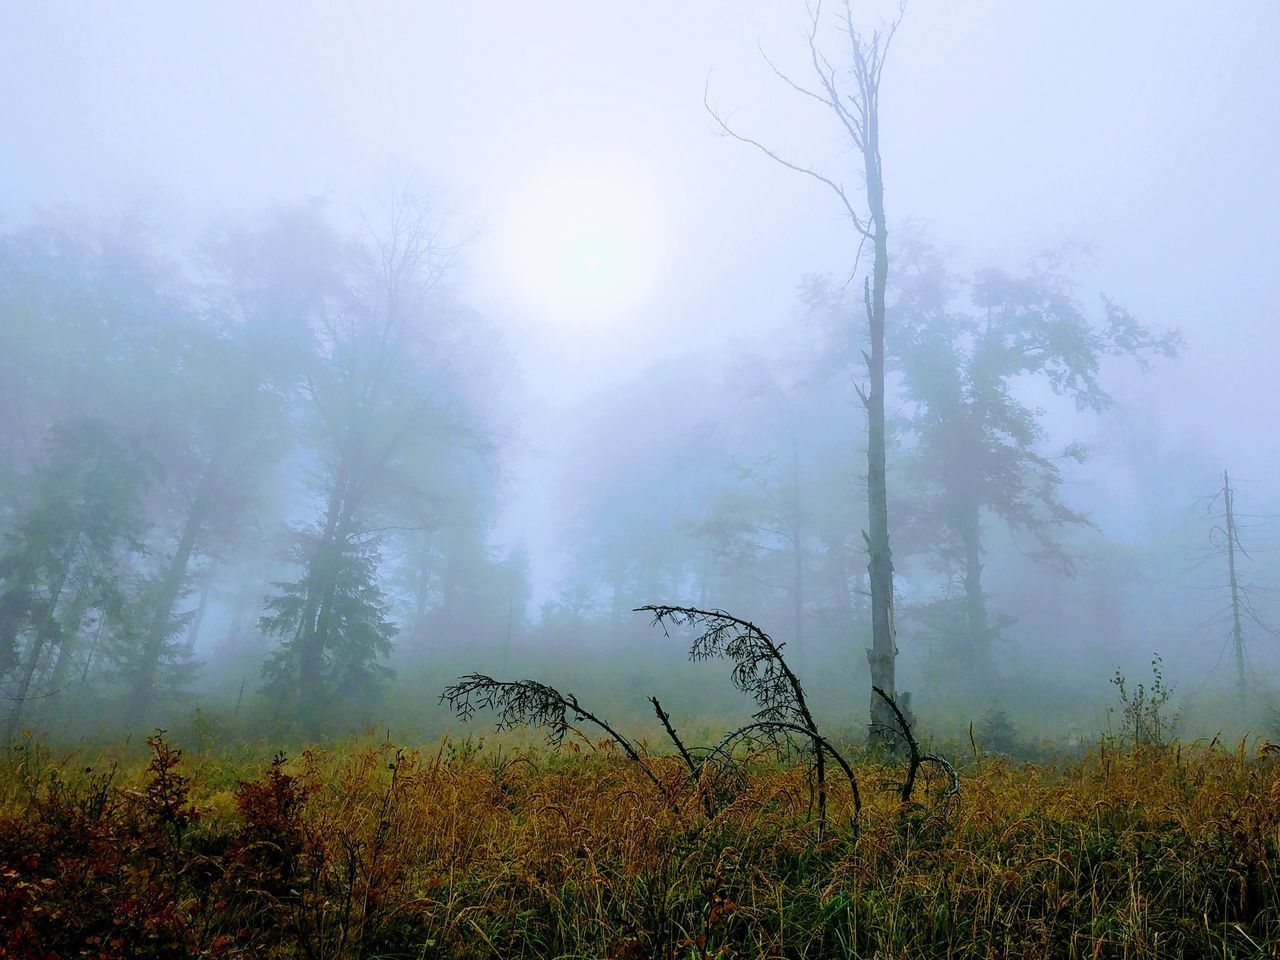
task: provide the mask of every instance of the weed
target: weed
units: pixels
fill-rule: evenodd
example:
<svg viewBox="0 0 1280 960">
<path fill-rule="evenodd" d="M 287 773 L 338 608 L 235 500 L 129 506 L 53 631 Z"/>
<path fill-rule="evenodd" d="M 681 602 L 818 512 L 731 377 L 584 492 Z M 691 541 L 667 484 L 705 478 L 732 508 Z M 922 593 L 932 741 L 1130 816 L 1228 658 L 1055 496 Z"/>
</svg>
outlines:
<svg viewBox="0 0 1280 960">
<path fill-rule="evenodd" d="M 990 758 L 971 769 L 943 829 L 900 800 L 902 766 L 864 757 L 857 768 L 865 799 L 859 832 L 811 828 L 810 766 L 768 746 L 737 755 L 738 787 L 706 818 L 696 791 L 686 790 L 679 815 L 623 751 L 508 751 L 498 736 L 481 753 L 440 746 L 424 755 L 380 742 L 272 759 L 225 798 L 229 773 L 212 757 L 193 758 L 162 742 L 146 760 L 117 769 L 74 754 L 43 764 L 33 785 L 29 755 L 0 761 L 0 791 L 9 798 L 0 827 L 0 957 L 285 958 L 642 958 L 855 957 L 975 958 L 1271 956 L 1279 949 L 1280 753 L 1267 749 L 1252 757 L 1211 744 L 1140 753 L 1108 750 L 1050 766 Z M 683 783 L 689 771 L 681 757 L 648 756 L 645 761 L 663 783 Z M 848 790 L 830 792 L 832 825 L 852 812 Z"/>
<path fill-rule="evenodd" d="M 1151 661 L 1152 679 L 1149 687 L 1141 683 L 1131 690 L 1119 668 L 1110 682 L 1116 689 L 1121 709 L 1121 739 L 1134 748 L 1166 745 L 1174 733 L 1180 720 L 1180 715 L 1175 711 L 1171 713 L 1168 706 L 1174 690 L 1164 682 L 1162 658 L 1156 653 Z"/>
</svg>

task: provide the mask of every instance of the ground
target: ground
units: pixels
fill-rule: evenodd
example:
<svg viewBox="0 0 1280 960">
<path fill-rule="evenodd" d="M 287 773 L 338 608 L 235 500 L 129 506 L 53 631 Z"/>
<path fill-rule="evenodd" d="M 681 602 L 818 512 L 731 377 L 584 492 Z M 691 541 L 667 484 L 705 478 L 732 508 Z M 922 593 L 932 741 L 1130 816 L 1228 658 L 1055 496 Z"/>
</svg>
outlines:
<svg viewBox="0 0 1280 960">
<path fill-rule="evenodd" d="M 274 759 L 252 746 L 185 755 L 162 738 L 151 739 L 148 753 L 63 751 L 30 740 L 10 750 L 0 772 L 0 958 L 55 957 L 673 957 L 1079 957 L 1272 956 L 1280 946 L 1275 869 L 1280 838 L 1280 765 L 1271 752 L 1200 745 L 1098 750 L 1071 762 L 1035 764 L 973 757 L 959 766 L 960 794 L 947 800 L 938 781 L 927 781 L 907 805 L 897 795 L 903 766 L 862 757 L 855 764 L 864 806 L 855 821 L 848 781 L 831 780 L 827 824 L 816 823 L 810 771 L 803 762 L 764 752 L 745 758 L 732 776 L 703 774 L 701 790 L 676 757 L 652 758 L 657 786 L 631 761 L 602 745 L 573 744 L 558 752 L 505 742 L 445 741 L 416 751 L 384 743 L 351 743 Z"/>
</svg>

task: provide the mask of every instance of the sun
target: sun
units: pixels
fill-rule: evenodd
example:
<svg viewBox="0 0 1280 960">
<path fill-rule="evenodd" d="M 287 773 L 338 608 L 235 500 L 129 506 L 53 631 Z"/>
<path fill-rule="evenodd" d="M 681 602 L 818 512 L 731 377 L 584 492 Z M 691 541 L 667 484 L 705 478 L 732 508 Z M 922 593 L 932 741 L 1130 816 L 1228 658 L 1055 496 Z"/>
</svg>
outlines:
<svg viewBox="0 0 1280 960">
<path fill-rule="evenodd" d="M 504 274 L 518 300 L 539 315 L 540 319 L 573 328 L 609 325 L 639 307 L 653 288 L 659 271 L 662 240 L 661 194 L 651 177 L 633 163 L 605 151 L 565 151 L 548 158 L 519 180 L 508 205 L 499 219 L 498 239 Z"/>
</svg>

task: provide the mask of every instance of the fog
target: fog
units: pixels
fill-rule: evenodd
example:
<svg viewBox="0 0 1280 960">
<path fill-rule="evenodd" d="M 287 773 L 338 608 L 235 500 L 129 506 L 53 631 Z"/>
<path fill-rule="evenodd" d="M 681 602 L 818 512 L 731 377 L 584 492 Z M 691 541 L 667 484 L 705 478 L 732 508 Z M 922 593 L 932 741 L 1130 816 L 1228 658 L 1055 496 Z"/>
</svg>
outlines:
<svg viewBox="0 0 1280 960">
<path fill-rule="evenodd" d="M 653 692 L 680 718 L 725 727 L 745 706 L 718 671 L 686 662 L 687 640 L 632 609 L 657 602 L 727 610 L 772 632 L 832 723 L 853 732 L 867 725 L 872 608 L 867 570 L 866 280 L 874 258 L 829 186 L 837 184 L 865 216 L 864 163 L 835 114 L 805 91 L 815 82 L 804 3 L 546 3 L 10 4 L 0 34 L 0 131 L 0 677 L 8 737 L 28 726 L 67 738 L 113 736 L 158 725 L 228 737 L 317 736 L 384 728 L 427 738 L 450 728 L 437 696 L 461 672 L 540 678 L 622 716 L 643 715 Z M 886 450 L 899 689 L 940 739 L 1002 709 L 1026 737 L 1074 743 L 1108 728 L 1116 671 L 1147 685 L 1158 653 L 1187 737 L 1275 729 L 1280 601 L 1280 453 L 1271 436 L 1280 413 L 1275 161 L 1280 152 L 1280 9 L 1270 4 L 911 2 L 887 52 L 878 107 L 888 228 Z M 850 43 L 829 3 L 815 41 L 846 85 Z M 898 16 L 897 4 L 853 4 L 864 37 Z"/>
</svg>

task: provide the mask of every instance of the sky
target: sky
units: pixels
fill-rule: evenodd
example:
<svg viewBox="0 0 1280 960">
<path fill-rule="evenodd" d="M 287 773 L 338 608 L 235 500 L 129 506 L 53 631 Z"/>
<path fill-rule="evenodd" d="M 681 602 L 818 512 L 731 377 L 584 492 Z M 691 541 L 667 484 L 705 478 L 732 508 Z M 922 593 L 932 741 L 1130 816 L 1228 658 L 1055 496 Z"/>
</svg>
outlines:
<svg viewBox="0 0 1280 960">
<path fill-rule="evenodd" d="M 553 562 L 561 510 L 555 480 L 581 414 L 657 357 L 684 357 L 770 335 L 800 321 L 795 286 L 806 273 L 848 271 L 856 240 L 829 195 L 744 146 L 716 136 L 703 94 L 739 129 L 857 188 L 856 163 L 828 117 L 778 82 L 759 53 L 804 79 L 806 8 L 788 0 L 588 0 L 96 4 L 7 0 L 0 46 L 0 218 L 18 224 L 36 208 L 62 205 L 102 213 L 139 203 L 176 238 L 319 194 L 353 224 L 384 202 L 394 184 L 425 184 L 467 233 L 476 230 L 464 282 L 469 299 L 502 324 L 521 371 L 522 442 L 513 460 L 501 537 Z M 1179 327 L 1187 342 L 1181 360 L 1114 386 L 1119 400 L 1146 417 L 1169 455 L 1210 452 L 1244 478 L 1275 477 L 1280 457 L 1270 437 L 1280 413 L 1274 370 L 1280 358 L 1276 162 L 1280 147 L 1280 4 L 1257 0 L 1209 4 L 1187 0 L 912 0 L 889 57 L 882 103 L 888 212 L 895 223 L 916 219 L 962 263 L 1016 265 L 1067 240 L 1088 243 L 1095 259 L 1085 285 L 1106 291 L 1152 327 Z M 1107 520 L 1120 522 L 1133 505 L 1120 498 Z M 868 24 L 887 8 L 856 4 Z"/>
</svg>

